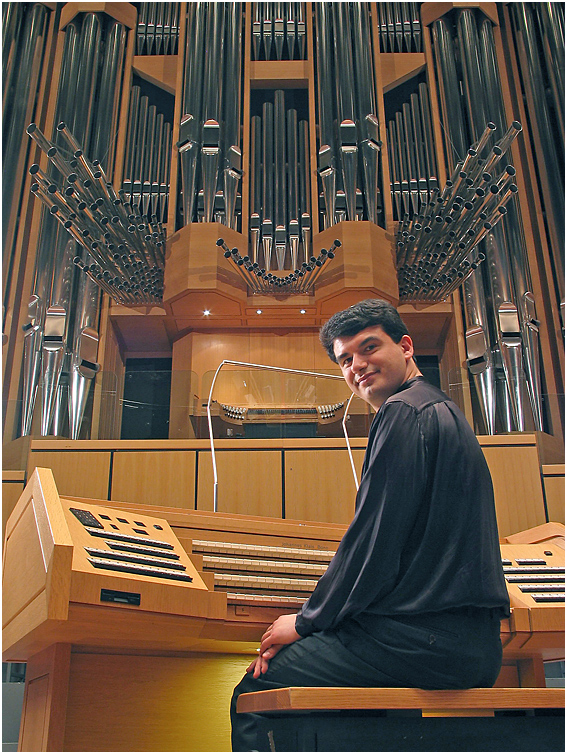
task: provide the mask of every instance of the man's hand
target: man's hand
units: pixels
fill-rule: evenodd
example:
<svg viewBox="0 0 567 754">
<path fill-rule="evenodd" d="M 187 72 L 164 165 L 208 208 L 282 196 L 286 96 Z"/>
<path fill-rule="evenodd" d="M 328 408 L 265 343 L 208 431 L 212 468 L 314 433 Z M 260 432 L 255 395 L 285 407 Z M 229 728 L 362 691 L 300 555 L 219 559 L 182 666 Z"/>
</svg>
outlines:
<svg viewBox="0 0 567 754">
<path fill-rule="evenodd" d="M 295 629 L 296 614 L 281 615 L 266 631 L 262 637 L 258 658 L 247 667 L 247 672 L 253 672 L 254 678 L 258 678 L 263 673 L 267 671 L 269 662 L 280 650 L 283 646 L 294 642 L 301 638 Z"/>
</svg>

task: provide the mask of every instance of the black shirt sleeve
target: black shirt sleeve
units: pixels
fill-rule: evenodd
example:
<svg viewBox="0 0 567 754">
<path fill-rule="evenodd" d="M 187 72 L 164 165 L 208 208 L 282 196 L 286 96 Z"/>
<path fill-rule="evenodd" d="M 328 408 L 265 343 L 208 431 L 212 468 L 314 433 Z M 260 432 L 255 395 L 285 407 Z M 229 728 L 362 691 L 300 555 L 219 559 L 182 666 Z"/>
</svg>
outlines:
<svg viewBox="0 0 567 754">
<path fill-rule="evenodd" d="M 312 595 L 303 606 L 296 619 L 296 630 L 302 637 L 317 631 L 332 629 L 345 619 L 355 616 L 377 600 L 388 594 L 396 583 L 405 542 L 411 532 L 426 485 L 427 449 L 414 408 L 402 402 L 396 401 L 382 405 L 371 429 L 363 473 L 357 497 L 355 516 L 327 570 L 318 583 Z"/>
</svg>

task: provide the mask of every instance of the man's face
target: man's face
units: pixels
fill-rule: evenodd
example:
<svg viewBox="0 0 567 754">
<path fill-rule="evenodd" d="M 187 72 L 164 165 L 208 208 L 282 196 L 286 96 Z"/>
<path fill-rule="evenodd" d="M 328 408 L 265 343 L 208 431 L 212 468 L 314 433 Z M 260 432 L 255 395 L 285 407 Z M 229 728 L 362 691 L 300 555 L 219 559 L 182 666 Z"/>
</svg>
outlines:
<svg viewBox="0 0 567 754">
<path fill-rule="evenodd" d="M 409 335 L 404 335 L 399 343 L 395 343 L 390 336 L 385 333 L 381 326 L 371 326 L 354 335 L 337 338 L 333 342 L 334 353 L 346 381 L 353 392 L 377 410 L 387 398 L 397 391 L 404 382 L 420 373 L 413 359 L 413 344 Z"/>
</svg>

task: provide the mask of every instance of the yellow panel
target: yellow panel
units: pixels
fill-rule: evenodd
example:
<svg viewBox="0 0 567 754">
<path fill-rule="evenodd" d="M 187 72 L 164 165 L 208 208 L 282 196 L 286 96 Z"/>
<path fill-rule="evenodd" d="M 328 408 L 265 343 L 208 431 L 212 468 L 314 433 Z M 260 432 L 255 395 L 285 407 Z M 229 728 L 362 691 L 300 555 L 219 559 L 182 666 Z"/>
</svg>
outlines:
<svg viewBox="0 0 567 754">
<path fill-rule="evenodd" d="M 230 751 L 229 706 L 233 688 L 243 676 L 251 658 L 239 655 L 199 654 L 186 658 L 76 654 L 72 655 L 66 726 L 65 751 L 184 751 L 189 752 Z"/>
<path fill-rule="evenodd" d="M 135 503 L 194 509 L 195 491 L 195 451 L 173 451 L 119 452 L 114 453 L 111 499 Z"/>
<path fill-rule="evenodd" d="M 484 446 L 483 451 L 491 473 L 494 487 L 499 536 L 504 537 L 533 527 L 546 522 L 543 494 L 537 450 L 536 446 L 490 447 Z"/>
<path fill-rule="evenodd" d="M 357 494 L 347 449 L 342 450 L 286 450 L 285 455 L 286 505 L 286 518 L 334 523 L 350 523 L 354 514 L 354 501 Z M 359 480 L 365 451 L 355 450 L 353 454 Z"/>
<path fill-rule="evenodd" d="M 51 468 L 59 494 L 64 495 L 102 499 L 108 499 L 108 490 L 110 463 L 110 452 L 86 452 L 72 451 L 52 452 L 32 451 L 30 454 L 28 470 L 28 479 L 36 467 Z"/>
<path fill-rule="evenodd" d="M 281 518 L 282 508 L 281 451 L 222 451 L 216 450 L 216 457 L 218 480 L 218 511 L 233 513 Z M 213 472 L 210 452 L 200 451 L 198 462 L 198 510 L 213 510 Z"/>
</svg>

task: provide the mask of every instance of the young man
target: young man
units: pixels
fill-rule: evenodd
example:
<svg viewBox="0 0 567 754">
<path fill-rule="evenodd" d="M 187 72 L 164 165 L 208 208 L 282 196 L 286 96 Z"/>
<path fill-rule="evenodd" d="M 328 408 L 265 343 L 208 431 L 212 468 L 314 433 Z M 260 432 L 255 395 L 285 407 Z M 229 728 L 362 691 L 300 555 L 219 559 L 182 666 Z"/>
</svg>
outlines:
<svg viewBox="0 0 567 754">
<path fill-rule="evenodd" d="M 259 654 L 234 692 L 232 714 L 234 752 L 264 748 L 256 739 L 255 715 L 234 713 L 239 693 L 285 686 L 392 686 L 446 689 L 492 686 L 501 666 L 500 620 L 509 614 L 509 603 L 501 564 L 491 478 L 479 444 L 463 414 L 445 394 L 425 381 L 413 358 L 413 343 L 395 308 L 382 300 L 366 300 L 334 315 L 321 330 L 320 339 L 332 360 L 338 363 L 351 390 L 377 410 L 370 433 L 353 520 L 325 574 L 298 614 L 280 616 L 263 634 Z"/>
</svg>

